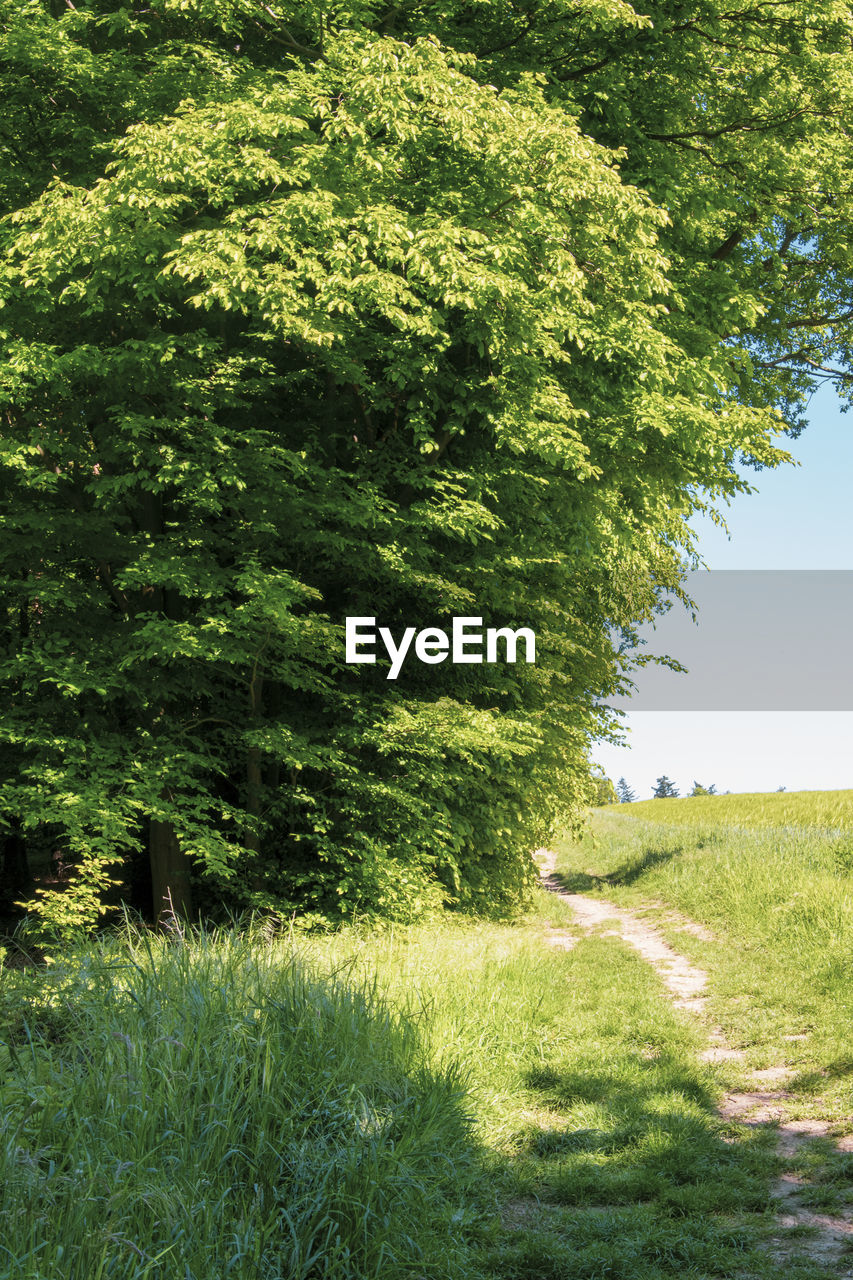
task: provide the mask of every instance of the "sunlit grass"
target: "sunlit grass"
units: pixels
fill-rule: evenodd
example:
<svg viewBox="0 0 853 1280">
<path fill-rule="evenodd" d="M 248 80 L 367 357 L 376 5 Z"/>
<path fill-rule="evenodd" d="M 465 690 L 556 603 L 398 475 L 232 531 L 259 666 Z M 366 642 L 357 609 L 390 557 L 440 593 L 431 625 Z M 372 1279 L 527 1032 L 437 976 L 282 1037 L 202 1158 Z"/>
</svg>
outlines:
<svg viewBox="0 0 853 1280">
<path fill-rule="evenodd" d="M 829 793 L 825 804 L 817 792 L 788 797 L 795 808 L 784 811 L 785 825 L 768 826 L 761 800 L 772 808 L 786 796 L 697 798 L 680 801 L 660 800 L 596 811 L 591 834 L 579 844 L 561 844 L 559 867 L 566 883 L 631 905 L 654 903 L 676 909 L 710 929 L 716 941 L 704 941 L 669 924 L 671 939 L 709 972 L 712 1013 L 753 1066 L 792 1065 L 799 1073 L 788 1087 L 801 1100 L 803 1113 L 847 1117 L 853 1107 L 853 852 L 853 829 L 843 827 L 842 803 L 853 793 Z M 702 814 L 688 820 L 693 805 L 702 806 Z M 815 825 L 807 826 L 807 812 L 814 813 Z"/>
<path fill-rule="evenodd" d="M 6 972 L 0 1005 L 5 1032 L 0 1228 L 2 1280 L 165 1277 L 410 1278 L 613 1277 L 654 1280 L 684 1275 L 769 1276 L 753 1245 L 763 1226 L 774 1159 L 766 1135 L 726 1132 L 714 1111 L 720 1085 L 698 1055 L 704 1039 L 695 1024 L 669 1006 L 654 971 L 616 939 L 579 937 L 569 952 L 545 943 L 546 918 L 566 931 L 570 912 L 543 894 L 534 914 L 516 926 L 454 921 L 377 934 L 353 929 L 305 939 L 258 928 L 165 941 L 130 932 L 60 958 L 48 969 Z"/>
<path fill-rule="evenodd" d="M 654 799 L 631 803 L 623 812 L 642 820 L 663 821 L 668 825 L 706 826 L 785 827 L 803 827 L 809 829 L 836 829 L 853 833 L 853 790 L 780 792 L 687 797 L 663 801 Z M 662 803 L 666 804 L 666 813 L 662 812 Z"/>
</svg>

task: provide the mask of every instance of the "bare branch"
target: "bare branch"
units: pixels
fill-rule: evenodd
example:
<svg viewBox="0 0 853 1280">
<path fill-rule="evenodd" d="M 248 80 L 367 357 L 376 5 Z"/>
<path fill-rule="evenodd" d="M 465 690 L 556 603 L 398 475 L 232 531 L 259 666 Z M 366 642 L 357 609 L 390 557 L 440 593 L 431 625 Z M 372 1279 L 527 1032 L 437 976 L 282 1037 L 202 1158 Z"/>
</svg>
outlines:
<svg viewBox="0 0 853 1280">
<path fill-rule="evenodd" d="M 789 367 L 795 362 L 806 365 L 828 378 L 832 378 L 846 382 L 853 382 L 853 372 L 848 371 L 823 365 L 800 352 L 790 352 L 774 360 L 756 361 L 756 367 L 766 369 Z"/>
</svg>

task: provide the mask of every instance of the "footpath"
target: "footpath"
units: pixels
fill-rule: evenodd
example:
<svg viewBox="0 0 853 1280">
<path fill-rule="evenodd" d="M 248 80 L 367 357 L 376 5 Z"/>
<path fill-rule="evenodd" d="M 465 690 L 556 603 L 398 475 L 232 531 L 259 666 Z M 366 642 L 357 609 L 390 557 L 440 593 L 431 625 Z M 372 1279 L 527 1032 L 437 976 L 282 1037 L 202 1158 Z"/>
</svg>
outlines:
<svg viewBox="0 0 853 1280">
<path fill-rule="evenodd" d="M 805 1181 L 795 1170 L 807 1148 L 818 1139 L 827 1139 L 835 1126 L 822 1120 L 788 1119 L 786 1105 L 793 1097 L 784 1087 L 794 1069 L 779 1066 L 751 1071 L 748 1091 L 725 1093 L 717 1109 L 722 1120 L 747 1126 L 773 1126 L 777 1134 L 777 1150 L 785 1168 L 770 1191 L 778 1206 L 779 1228 L 809 1228 L 808 1234 L 796 1236 L 796 1250 L 824 1266 L 838 1268 L 839 1280 L 853 1280 L 853 1222 L 850 1218 L 811 1212 L 797 1199 Z M 654 926 L 640 919 L 635 913 L 606 901 L 566 891 L 554 870 L 556 856 L 546 849 L 537 852 L 543 885 L 571 907 L 577 925 L 584 931 L 619 937 L 641 955 L 659 974 L 669 1001 L 706 1024 L 708 1043 L 701 1057 L 710 1063 L 742 1059 L 742 1053 L 728 1044 L 722 1029 L 711 1024 L 706 1016 L 708 975 L 673 948 Z M 712 935 L 697 923 L 670 912 L 670 919 L 681 929 L 713 942 Z M 571 950 L 577 938 L 565 929 L 550 929 L 546 940 L 552 945 Z M 786 1241 L 780 1236 L 771 1242 L 781 1268 L 787 1259 Z M 853 1134 L 834 1140 L 838 1150 L 853 1151 Z"/>
</svg>

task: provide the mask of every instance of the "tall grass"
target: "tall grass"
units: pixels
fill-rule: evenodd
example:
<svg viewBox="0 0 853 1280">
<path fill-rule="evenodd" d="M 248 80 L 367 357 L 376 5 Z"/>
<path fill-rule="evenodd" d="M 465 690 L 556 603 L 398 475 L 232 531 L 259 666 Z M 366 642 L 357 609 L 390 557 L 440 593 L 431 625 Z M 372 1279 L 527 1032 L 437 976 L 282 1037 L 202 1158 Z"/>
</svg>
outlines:
<svg viewBox="0 0 853 1280">
<path fill-rule="evenodd" d="M 132 1280 L 167 1275 L 189 1280 L 389 1276 L 462 1276 L 467 1274 L 464 1240 L 452 1218 L 473 1177 L 474 1167 L 461 1072 L 450 1058 L 437 1068 L 425 1054 L 422 1030 L 404 1009 L 383 1003 L 369 977 L 319 971 L 290 946 L 232 934 L 200 935 L 183 942 L 136 938 L 83 949 L 56 963 L 50 974 L 6 972 L 2 996 L 5 1047 L 2 1098 L 5 1129 L 0 1155 L 0 1277 L 17 1280 Z"/>
<path fill-rule="evenodd" d="M 662 998 L 658 975 L 614 938 L 579 938 L 571 951 L 546 945 L 546 918 L 566 931 L 572 913 L 544 894 L 537 914 L 516 926 L 455 921 L 379 934 L 354 930 L 299 940 L 255 931 L 199 934 L 170 941 L 130 932 L 68 954 L 47 969 L 7 970 L 0 993 L 4 1042 L 0 1091 L 6 1126 L 0 1152 L 0 1279 L 5 1280 L 227 1280 L 431 1280 L 674 1280 L 688 1274 L 767 1276 L 752 1246 L 766 1209 L 773 1158 L 761 1134 L 733 1142 L 714 1111 L 715 1083 L 697 1055 L 703 1037 Z"/>
</svg>

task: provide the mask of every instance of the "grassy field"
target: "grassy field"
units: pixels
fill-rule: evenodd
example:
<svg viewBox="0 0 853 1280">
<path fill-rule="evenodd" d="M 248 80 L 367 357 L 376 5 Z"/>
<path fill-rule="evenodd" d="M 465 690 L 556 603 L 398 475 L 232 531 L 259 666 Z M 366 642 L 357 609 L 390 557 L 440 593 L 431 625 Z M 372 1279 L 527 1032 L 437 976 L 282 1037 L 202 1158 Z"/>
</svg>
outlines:
<svg viewBox="0 0 853 1280">
<path fill-rule="evenodd" d="M 559 865 L 566 885 L 627 905 L 645 907 L 648 917 L 659 921 L 673 944 L 710 973 L 711 1012 L 754 1065 L 789 1064 L 800 1071 L 791 1089 L 802 1094 L 802 1114 L 853 1115 L 853 792 L 804 793 L 649 801 L 595 811 L 591 833 L 579 844 L 561 844 Z M 715 939 L 710 942 L 684 932 L 666 916 L 672 907 L 708 928 Z"/>
<path fill-rule="evenodd" d="M 0 976 L 0 1086 L 5 1128 L 0 1153 L 0 1280 L 291 1280 L 670 1280 L 772 1280 L 779 1268 L 762 1245 L 774 1229 L 769 1188 L 779 1167 L 772 1131 L 722 1122 L 715 1107 L 739 1068 L 702 1061 L 706 1032 L 697 1020 L 671 1007 L 653 970 L 617 937 L 582 935 L 564 902 L 541 892 L 528 916 L 513 926 L 452 920 L 406 930 L 299 937 L 257 928 L 162 939 L 127 930 L 36 967 L 8 964 Z M 793 1087 L 804 1114 L 849 1115 L 852 876 L 843 856 L 843 823 L 794 821 L 786 809 L 783 828 L 680 818 L 691 799 L 599 810 L 584 842 L 560 846 L 559 870 L 566 884 L 649 911 L 709 973 L 713 1018 L 758 1061 L 773 1053 L 801 1069 Z M 841 1157 L 815 1180 L 815 1204 L 839 1207 L 852 1173 Z M 715 942 L 681 932 L 673 907 L 710 926 Z M 805 1259 L 784 1269 L 791 1280 L 837 1275 Z M 731 816 L 742 796 L 714 801 Z"/>
<path fill-rule="evenodd" d="M 765 1212 L 773 1157 L 759 1135 L 732 1144 L 714 1113 L 715 1081 L 697 1057 L 697 1032 L 661 1002 L 655 973 L 613 939 L 581 940 L 571 953 L 546 945 L 541 913 L 514 927 L 461 923 L 371 937 L 348 933 L 310 941 L 225 934 L 170 943 L 132 938 L 104 942 L 40 970 L 7 970 L 3 982 L 4 1060 L 0 1277 L 8 1278 L 275 1277 L 619 1277 L 651 1280 L 678 1275 L 768 1275 L 753 1248 Z M 565 910 L 551 898 L 541 905 L 558 925 Z"/>
<path fill-rule="evenodd" d="M 662 813 L 661 802 L 655 799 L 632 803 L 618 811 L 634 819 L 662 821 L 669 825 L 696 827 L 710 824 L 716 827 L 740 826 L 748 828 L 773 828 L 796 827 L 813 832 L 821 830 L 853 834 L 853 790 L 818 792 L 785 792 L 689 797 L 666 801 L 666 811 Z"/>
</svg>

